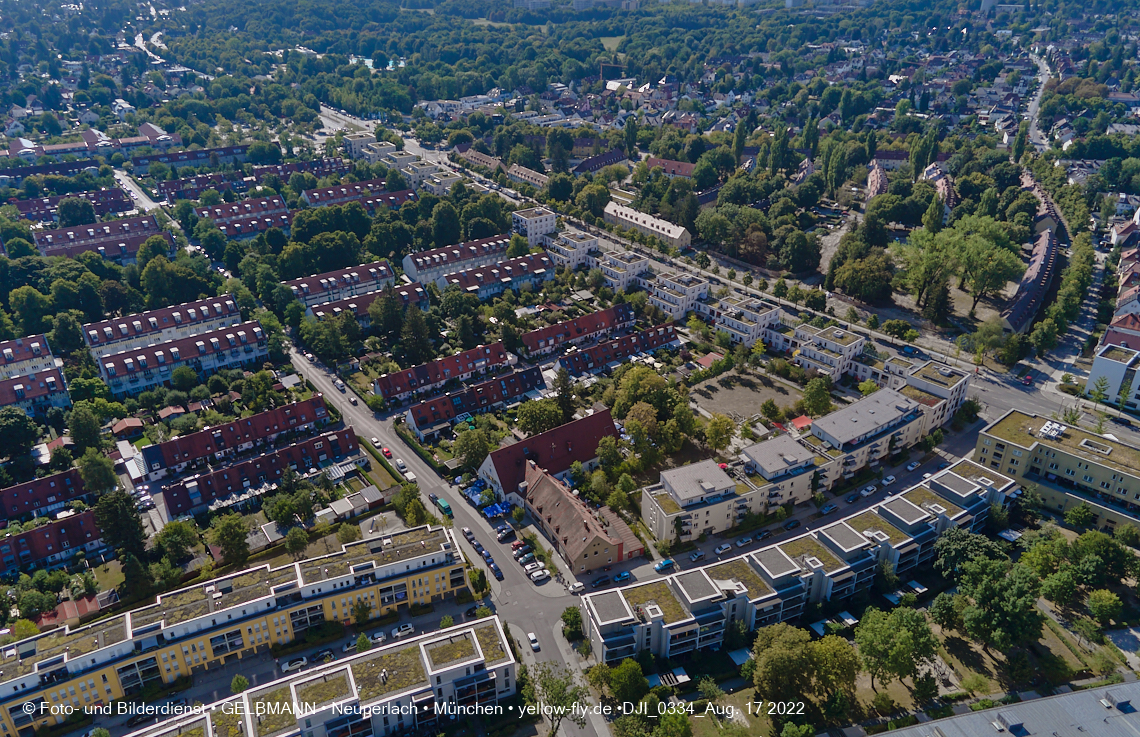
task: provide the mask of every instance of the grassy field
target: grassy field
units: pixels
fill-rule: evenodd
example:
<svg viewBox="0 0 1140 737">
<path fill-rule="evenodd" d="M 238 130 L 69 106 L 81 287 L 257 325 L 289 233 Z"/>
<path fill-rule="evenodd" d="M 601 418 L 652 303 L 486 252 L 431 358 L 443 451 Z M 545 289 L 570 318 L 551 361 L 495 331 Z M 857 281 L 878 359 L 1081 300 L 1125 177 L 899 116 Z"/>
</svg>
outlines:
<svg viewBox="0 0 1140 737">
<path fill-rule="evenodd" d="M 99 585 L 99 589 L 103 591 L 117 589 L 125 580 L 125 576 L 122 574 L 120 561 L 115 560 L 93 568 L 93 572 Z"/>
<path fill-rule="evenodd" d="M 605 50 L 609 52 L 614 52 L 625 37 L 623 36 L 605 36 L 598 38 L 602 43 Z"/>
<path fill-rule="evenodd" d="M 704 381 L 692 388 L 691 394 L 701 406 L 708 411 L 746 418 L 760 413 L 762 404 L 770 398 L 782 408 L 795 404 L 802 396 L 799 391 L 788 387 L 767 377 L 756 375 L 739 375 L 732 371 L 718 377 Z"/>
<path fill-rule="evenodd" d="M 772 727 L 767 717 L 749 713 L 748 706 L 750 702 L 759 701 L 761 697 L 756 694 L 756 689 L 750 687 L 725 696 L 718 704 L 718 710 L 724 710 L 730 705 L 736 713 L 731 720 L 746 727 L 749 735 L 762 735 L 771 734 Z M 695 712 L 691 721 L 693 737 L 718 737 L 730 721 L 725 712 L 718 715 Z"/>
</svg>

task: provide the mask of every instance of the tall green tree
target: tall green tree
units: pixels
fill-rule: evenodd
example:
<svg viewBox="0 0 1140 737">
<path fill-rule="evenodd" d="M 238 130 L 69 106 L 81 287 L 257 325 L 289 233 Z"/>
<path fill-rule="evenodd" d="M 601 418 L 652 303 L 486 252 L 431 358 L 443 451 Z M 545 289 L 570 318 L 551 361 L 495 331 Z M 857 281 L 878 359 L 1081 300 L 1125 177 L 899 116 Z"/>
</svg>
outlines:
<svg viewBox="0 0 1140 737">
<path fill-rule="evenodd" d="M 145 554 L 146 535 L 139 517 L 134 501 L 128 493 L 121 489 L 115 489 L 102 495 L 94 507 L 95 520 L 104 540 L 111 548 L 129 553 L 141 559 Z"/>
<path fill-rule="evenodd" d="M 401 337 L 401 345 L 411 365 L 417 365 L 430 360 L 434 357 L 434 349 L 428 331 L 427 324 L 422 312 L 418 307 L 410 305 L 405 312 Z"/>
<path fill-rule="evenodd" d="M 226 564 L 240 566 L 248 559 L 250 551 L 247 538 L 249 531 L 248 525 L 240 515 L 234 514 L 226 514 L 215 517 L 211 525 L 210 537 L 212 543 L 220 548 Z"/>
</svg>

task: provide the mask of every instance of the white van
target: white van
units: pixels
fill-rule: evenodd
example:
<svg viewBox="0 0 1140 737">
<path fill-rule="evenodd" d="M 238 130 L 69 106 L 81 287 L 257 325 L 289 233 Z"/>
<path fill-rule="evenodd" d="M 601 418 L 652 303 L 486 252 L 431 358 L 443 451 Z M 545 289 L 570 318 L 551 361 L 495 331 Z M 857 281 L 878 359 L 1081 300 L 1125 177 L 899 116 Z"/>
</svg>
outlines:
<svg viewBox="0 0 1140 737">
<path fill-rule="evenodd" d="M 404 475 L 407 482 L 414 483 L 418 482 L 416 475 L 412 471 L 407 471 Z"/>
</svg>

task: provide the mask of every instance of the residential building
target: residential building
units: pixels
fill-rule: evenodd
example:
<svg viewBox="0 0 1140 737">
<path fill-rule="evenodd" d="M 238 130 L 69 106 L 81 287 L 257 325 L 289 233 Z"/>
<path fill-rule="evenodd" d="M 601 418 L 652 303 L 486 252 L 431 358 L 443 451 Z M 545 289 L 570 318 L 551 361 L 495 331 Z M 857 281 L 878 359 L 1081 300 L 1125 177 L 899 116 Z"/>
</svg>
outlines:
<svg viewBox="0 0 1140 737">
<path fill-rule="evenodd" d="M 1046 295 L 1052 283 L 1058 256 L 1058 242 L 1052 230 L 1047 229 L 1039 235 L 1031 247 L 1027 267 L 1019 282 L 1017 291 L 1011 302 L 1001 313 L 1001 317 L 1005 331 L 1023 333 L 1031 326 L 1043 303 Z"/>
<path fill-rule="evenodd" d="M 556 266 L 561 266 L 569 270 L 575 270 L 584 266 L 592 266 L 595 262 L 595 254 L 598 250 L 598 242 L 596 237 L 579 231 L 563 231 L 548 234 L 542 239 L 542 244 L 549 256 Z"/>
<path fill-rule="evenodd" d="M 657 168 L 661 168 L 665 176 L 671 179 L 677 177 L 691 180 L 694 164 L 687 162 L 676 161 L 654 157 L 649 157 L 646 161 L 646 165 L 650 172 Z"/>
<path fill-rule="evenodd" d="M 88 351 L 97 359 L 115 353 L 142 348 L 228 327 L 236 326 L 242 322 L 240 312 L 232 295 L 226 294 L 215 298 L 208 298 L 127 316 L 83 325 L 83 331 Z"/>
<path fill-rule="evenodd" d="M 509 367 L 517 363 L 518 359 L 507 351 L 501 342 L 478 347 L 391 374 L 385 374 L 374 380 L 374 392 L 388 401 L 403 401 L 413 396 L 422 396 L 435 391 L 452 381 L 463 382 L 474 376 Z"/>
<path fill-rule="evenodd" d="M 768 506 L 790 503 L 796 505 L 810 501 L 818 489 L 830 489 L 838 479 L 839 464 L 835 462 L 837 455 L 834 451 L 823 448 L 821 443 L 813 442 L 811 436 L 798 438 L 785 434 L 748 446 L 742 450 L 739 457 L 747 474 L 746 483 L 761 490 Z"/>
<path fill-rule="evenodd" d="M 319 179 L 328 176 L 342 176 L 352 171 L 353 166 L 350 161 L 339 158 L 322 158 L 305 161 L 298 161 L 282 164 L 257 166 L 253 167 L 253 174 L 256 181 L 261 184 L 268 176 L 275 176 L 287 183 L 294 173 L 310 173 Z"/>
<path fill-rule="evenodd" d="M 865 199 L 869 202 L 873 197 L 888 193 L 889 183 L 886 171 L 882 165 L 876 159 L 872 164 L 868 176 Z"/>
<path fill-rule="evenodd" d="M 56 368 L 56 362 L 44 334 L 36 334 L 25 337 L 0 342 L 0 378 L 9 379 L 33 373 L 37 373 Z"/>
<path fill-rule="evenodd" d="M 468 419 L 473 415 L 497 409 L 520 402 L 527 396 L 546 387 L 541 367 L 536 366 L 497 376 L 489 380 L 423 401 L 410 407 L 405 414 L 406 426 L 422 441 L 433 438 L 456 422 Z"/>
<path fill-rule="evenodd" d="M 490 170 L 492 174 L 496 173 L 500 169 L 506 169 L 503 163 L 500 159 L 484 154 L 471 147 L 459 153 L 460 157 L 477 166 Z"/>
<path fill-rule="evenodd" d="M 627 161 L 625 153 L 619 149 L 613 149 L 611 151 L 587 158 L 581 161 L 572 171 L 575 175 L 580 175 L 588 173 L 595 173 L 608 166 L 620 164 Z"/>
<path fill-rule="evenodd" d="M 682 249 L 688 247 L 691 241 L 691 235 L 686 228 L 652 216 L 629 207 L 612 202 L 608 202 L 603 213 L 605 222 L 618 225 L 625 228 L 637 230 L 647 235 L 655 236 L 673 248 Z"/>
<path fill-rule="evenodd" d="M 145 689 L 172 684 L 180 678 L 240 661 L 243 657 L 297 641 L 322 623 L 352 621 L 352 607 L 358 600 L 369 602 L 375 616 L 406 611 L 410 604 L 427 605 L 450 597 L 466 585 L 462 560 L 447 529 L 423 526 L 344 545 L 340 551 L 273 569 L 265 564 L 159 595 L 156 602 L 76 628 L 64 627 L 13 643 L 0 657 L 2 669 L 0 723 L 8 734 L 19 735 L 66 720 L 66 715 L 46 709 L 29 715 L 23 704 L 108 703 L 139 696 Z M 354 656 L 345 678 L 359 679 L 358 702 L 371 705 L 400 703 L 409 712 L 412 694 L 427 694 L 428 673 L 445 675 L 441 654 L 417 681 L 405 675 L 383 681 L 384 670 L 393 676 L 410 663 L 404 651 L 422 654 L 427 643 L 453 635 L 451 629 Z M 514 668 L 503 632 L 494 619 L 462 625 L 473 629 L 474 643 L 489 670 L 474 672 L 475 661 L 464 662 L 456 686 L 456 698 L 485 695 L 482 684 L 491 679 L 507 690 L 508 676 L 490 666 Z M 384 726 L 377 710 L 377 734 L 391 734 L 416 720 L 412 715 Z M 249 736 L 257 733 L 254 708 L 236 716 Z M 221 718 L 227 729 L 238 729 L 224 710 L 206 712 L 206 719 Z M 70 550 L 87 541 L 85 531 L 77 529 Z M 202 720 L 202 711 L 189 717 Z M 516 683 L 513 669 L 508 683 Z M 246 700 L 253 691 L 236 698 Z M 311 670 L 299 675 L 309 679 Z"/>
<path fill-rule="evenodd" d="M 147 480 L 152 481 L 182 473 L 191 467 L 205 464 L 219 465 L 261 447 L 274 444 L 282 437 L 294 437 L 328 421 L 328 411 L 322 395 L 318 393 L 308 399 L 272 409 L 247 417 L 211 427 L 142 448 L 141 455 Z"/>
<path fill-rule="evenodd" d="M 58 221 L 58 206 L 61 201 L 68 198 L 82 198 L 91 203 L 97 216 L 101 218 L 109 214 L 123 213 L 135 209 L 135 205 L 122 189 L 114 187 L 99 190 L 73 193 L 25 200 L 17 200 L 13 203 L 20 218 L 35 222 L 49 223 Z"/>
<path fill-rule="evenodd" d="M 563 483 L 549 474 L 533 460 L 526 460 L 525 465 L 525 479 L 517 490 L 506 494 L 507 499 L 519 504 L 525 509 L 544 536 L 575 575 L 586 574 L 610 565 L 645 555 L 644 546 L 617 514 L 604 515 L 601 510 L 593 510 Z"/>
<path fill-rule="evenodd" d="M 411 279 L 424 283 L 435 281 L 442 276 L 466 269 L 498 263 L 504 259 L 510 240 L 510 235 L 500 235 L 446 247 L 411 253 L 405 256 L 402 261 L 403 270 Z"/>
<path fill-rule="evenodd" d="M 458 287 L 463 293 L 475 295 L 481 302 L 500 295 L 508 290 L 517 291 L 528 285 L 536 291 L 545 282 L 552 280 L 555 276 L 554 264 L 544 252 L 505 260 L 493 265 L 471 268 L 463 271 L 442 275 L 436 279 L 436 284 L 442 292 L 453 285 Z"/>
<path fill-rule="evenodd" d="M 794 339 L 799 342 L 799 347 L 793 354 L 793 362 L 806 369 L 814 369 L 838 382 L 841 377 L 852 370 L 854 359 L 863 353 L 866 339 L 862 336 L 837 327 L 820 328 L 804 323 L 794 329 Z"/>
<path fill-rule="evenodd" d="M 769 346 L 779 342 L 772 334 L 777 327 L 782 326 L 782 311 L 778 305 L 759 298 L 733 295 L 733 296 L 698 304 L 697 311 L 712 320 L 715 331 L 724 331 L 729 335 L 732 343 L 742 343 L 750 348 L 759 340 Z"/>
<path fill-rule="evenodd" d="M 379 290 L 394 283 L 395 278 L 390 264 L 387 260 L 381 259 L 376 261 L 323 273 L 282 282 L 281 284 L 291 290 L 295 297 L 308 307 L 339 300 Z"/>
<path fill-rule="evenodd" d="M 272 218 L 289 213 L 288 207 L 281 196 L 275 196 L 241 200 L 231 203 L 222 203 L 217 205 L 195 208 L 195 214 L 200 219 L 207 219 L 220 227 L 227 224 L 247 221 L 251 218 Z"/>
<path fill-rule="evenodd" d="M 1112 320 L 1102 339 L 1102 344 L 1107 345 L 1111 344 L 1134 349 L 1140 349 L 1140 315 L 1134 314 L 1126 314 Z M 1095 378 L 1091 381 L 1095 384 Z"/>
<path fill-rule="evenodd" d="M 40 176 L 55 175 L 67 177 L 74 177 L 81 173 L 87 173 L 97 177 L 101 163 L 91 158 L 70 162 L 62 162 L 50 164 L 41 164 L 11 168 L 0 171 L 0 186 L 6 186 L 17 187 L 21 186 L 25 178 L 32 176 Z"/>
<path fill-rule="evenodd" d="M 499 708 L 498 703 L 515 695 L 517 688 L 517 667 L 504 626 L 495 616 L 411 637 L 282 677 L 223 700 L 134 733 L 133 737 L 171 737 L 196 734 L 219 735 L 232 729 L 237 734 L 267 734 L 269 718 L 262 714 L 272 714 L 272 728 L 276 734 L 308 734 L 323 737 L 372 734 L 378 737 L 416 733 L 439 732 L 459 718 Z"/>
<path fill-rule="evenodd" d="M 149 237 L 158 236 L 164 237 L 170 244 L 174 243 L 168 231 L 161 228 L 153 215 L 50 230 L 37 230 L 33 232 L 35 245 L 44 257 L 61 256 L 73 258 L 84 252 L 95 252 L 122 265 L 133 263 L 138 249 Z"/>
<path fill-rule="evenodd" d="M 184 178 L 158 182 L 154 185 L 160 200 L 164 199 L 171 204 L 180 199 L 191 200 L 199 200 L 202 194 L 208 190 L 214 190 L 220 193 L 229 190 L 240 194 L 245 192 L 247 187 L 241 171 L 202 174 Z"/>
<path fill-rule="evenodd" d="M 98 361 L 101 377 L 116 397 L 133 396 L 158 386 L 169 386 L 173 370 L 181 366 L 190 366 L 201 379 L 223 369 L 257 366 L 268 356 L 267 339 L 259 323 L 252 321 L 234 326 L 133 350 L 126 350 L 100 357 Z"/>
<path fill-rule="evenodd" d="M 631 287 L 638 286 L 645 280 L 649 278 L 650 263 L 648 258 L 635 251 L 609 251 L 604 253 L 597 259 L 597 263 L 605 278 L 607 287 L 615 291 L 631 291 Z"/>
<path fill-rule="evenodd" d="M 856 472 L 865 466 L 877 469 L 881 461 L 898 450 L 913 446 L 927 431 L 927 421 L 922 405 L 895 390 L 882 389 L 872 394 L 813 421 L 810 433 L 824 443 L 827 450 L 834 450 L 841 456 L 840 465 L 844 479 L 853 478 Z"/>
<path fill-rule="evenodd" d="M 68 509 L 58 513 L 53 521 L 16 534 L 9 534 L 0 541 L 0 574 L 6 578 L 16 578 L 22 572 L 29 572 L 40 568 L 50 570 L 68 565 L 76 553 L 82 551 L 86 554 L 99 550 L 102 546 L 101 533 L 95 521 L 94 509 L 78 512 Z M 10 667 L 9 659 L 16 655 L 14 650 L 7 653 L 1 662 Z M 6 666 L 2 671 L 6 675 L 14 670 Z"/>
<path fill-rule="evenodd" d="M 0 380 L 0 407 L 15 407 L 21 409 L 30 417 L 43 417 L 49 409 L 53 407 L 62 409 L 70 407 L 72 403 L 64 377 L 60 369 L 54 367 L 37 373 L 31 373 L 13 378 Z"/>
<path fill-rule="evenodd" d="M 540 190 L 546 188 L 549 178 L 547 175 L 522 166 L 518 164 L 512 164 L 507 171 L 508 178 L 518 183 L 526 183 Z"/>
<path fill-rule="evenodd" d="M 1087 386 L 1092 387 L 1103 379 L 1107 380 L 1107 396 L 1106 403 L 1119 406 L 1123 401 L 1123 408 L 1135 411 L 1140 403 L 1140 383 L 1135 380 L 1137 370 L 1140 366 L 1140 352 L 1123 344 L 1130 341 L 1117 339 L 1110 343 L 1106 341 L 1097 349 L 1089 375 Z M 1133 338 L 1131 342 L 1140 342 Z"/>
<path fill-rule="evenodd" d="M 455 185 L 463 181 L 463 178 L 457 175 L 448 173 L 439 173 L 431 176 L 423 182 L 423 189 L 436 196 L 442 198 L 448 196 Z"/>
<path fill-rule="evenodd" d="M 401 310 L 405 310 L 410 306 L 414 305 L 422 311 L 430 310 L 430 302 L 427 291 L 420 283 L 414 282 L 410 284 L 402 284 L 333 301 L 314 305 L 307 309 L 306 314 L 321 319 L 336 316 L 345 311 L 352 311 L 362 328 L 368 328 L 371 323 L 369 308 L 376 299 L 383 297 L 387 289 L 391 288 L 393 295 L 400 300 Z"/>
<path fill-rule="evenodd" d="M 577 376 L 611 370 L 622 363 L 632 360 L 678 342 L 672 323 L 649 328 L 637 333 L 633 333 L 583 348 L 572 347 L 559 358 L 556 364 L 557 368 L 564 368 L 573 376 Z"/>
<path fill-rule="evenodd" d="M 180 170 L 186 167 L 201 168 L 205 167 L 216 168 L 226 165 L 246 163 L 249 144 L 191 151 L 186 151 L 131 157 L 133 173 L 145 176 L 149 173 L 149 166 L 153 163 L 162 163 Z"/>
<path fill-rule="evenodd" d="M 532 358 L 552 352 L 566 345 L 576 345 L 583 342 L 595 340 L 616 330 L 627 328 L 634 324 L 635 316 L 632 307 L 625 302 L 605 309 L 531 331 L 522 335 L 521 340 L 528 356 Z"/>
<path fill-rule="evenodd" d="M 644 277 L 649 303 L 664 311 L 674 320 L 683 320 L 688 313 L 697 309 L 697 301 L 706 299 L 708 295 L 708 281 L 702 277 L 686 273 L 677 274 L 661 273 L 652 278 Z"/>
<path fill-rule="evenodd" d="M 398 152 L 396 145 L 386 141 L 365 144 L 361 149 L 360 159 L 370 164 L 382 162 L 387 156 L 395 154 Z"/>
<path fill-rule="evenodd" d="M 607 408 L 545 432 L 492 451 L 479 467 L 477 475 L 484 480 L 499 499 L 508 498 L 512 493 L 521 504 L 520 488 L 526 481 L 526 462 L 532 461 L 547 473 L 563 481 L 568 477 L 572 465 L 579 461 L 587 471 L 597 466 L 597 449 L 602 437 L 618 437 L 612 417 Z"/>
<path fill-rule="evenodd" d="M 280 230 L 285 236 L 289 236 L 292 219 L 296 212 L 281 212 L 271 215 L 251 215 L 230 220 L 217 226 L 221 233 L 229 240 L 242 241 L 252 239 L 274 227 Z"/>
<path fill-rule="evenodd" d="M 377 143 L 377 139 L 373 133 L 361 132 L 355 132 L 343 136 L 343 144 L 345 153 L 349 158 L 354 160 L 363 158 L 365 145 Z"/>
<path fill-rule="evenodd" d="M 341 205 L 351 202 L 360 200 L 368 195 L 387 192 L 386 181 L 382 179 L 372 179 L 307 190 L 303 192 L 300 198 L 308 207 L 315 207 Z"/>
<path fill-rule="evenodd" d="M 0 510 L 5 518 L 11 520 L 22 520 L 51 514 L 64 509 L 70 501 L 87 498 L 87 493 L 78 469 L 73 467 L 66 471 L 38 478 L 0 490 Z"/>
<path fill-rule="evenodd" d="M 521 210 L 517 210 L 512 213 L 512 227 L 514 232 L 526 238 L 531 248 L 540 245 L 543 241 L 543 237 L 556 231 L 557 216 L 550 210 L 544 207 L 535 207 Z"/>
<path fill-rule="evenodd" d="M 327 461 L 342 461 L 353 462 L 360 454 L 357 437 L 350 426 L 341 430 L 325 432 L 226 466 L 212 467 L 208 465 L 202 473 L 189 476 L 165 487 L 163 491 L 167 513 L 173 518 L 231 507 L 249 506 L 257 497 L 273 492 L 286 469 L 291 468 L 303 477 L 314 476 L 321 472 Z"/>
<path fill-rule="evenodd" d="M 767 501 L 766 495 L 761 498 L 760 492 L 746 486 L 742 488 L 743 494 L 737 494 L 737 483 L 712 459 L 661 472 L 659 484 L 646 487 L 642 490 L 641 505 L 643 519 L 651 533 L 658 539 L 687 541 L 703 534 L 713 534 L 735 527 L 755 502 L 758 506 L 756 513 L 763 512 Z"/>
<path fill-rule="evenodd" d="M 440 167 L 434 163 L 423 161 L 417 161 L 409 164 L 401 169 L 401 172 L 412 189 L 418 190 L 422 187 L 423 183 L 431 177 L 441 172 Z"/>
<path fill-rule="evenodd" d="M 919 403 L 926 418 L 924 432 L 929 432 L 950 422 L 965 401 L 970 383 L 970 373 L 936 361 L 927 361 L 907 374 L 905 385 L 897 390 L 903 395 Z"/>
</svg>

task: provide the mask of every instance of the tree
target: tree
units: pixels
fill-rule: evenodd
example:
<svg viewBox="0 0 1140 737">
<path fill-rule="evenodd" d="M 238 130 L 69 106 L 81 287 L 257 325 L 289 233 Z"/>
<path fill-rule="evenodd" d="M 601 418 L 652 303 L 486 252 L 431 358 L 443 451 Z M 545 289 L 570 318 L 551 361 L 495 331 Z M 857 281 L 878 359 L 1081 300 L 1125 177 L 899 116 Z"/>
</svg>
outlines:
<svg viewBox="0 0 1140 737">
<path fill-rule="evenodd" d="M 933 658 L 939 646 L 923 614 L 909 607 L 899 607 L 888 614 L 873 607 L 867 609 L 855 632 L 855 637 L 864 665 L 872 677 L 872 687 L 876 676 L 883 680 L 916 676 L 919 663 Z"/>
<path fill-rule="evenodd" d="M 444 615 L 441 619 L 439 628 L 442 629 L 453 626 L 454 624 L 454 617 L 451 615 Z"/>
<path fill-rule="evenodd" d="M 1077 528 L 1085 528 L 1095 523 L 1099 517 L 1097 513 L 1088 505 L 1083 503 L 1065 511 L 1064 516 L 1065 523 Z"/>
<path fill-rule="evenodd" d="M 944 217 L 944 204 L 939 196 L 935 195 L 922 218 L 922 225 L 932 235 L 937 234 L 942 228 Z"/>
<path fill-rule="evenodd" d="M 241 566 L 247 560 L 250 552 L 247 538 L 249 531 L 247 524 L 241 516 L 232 513 L 215 517 L 211 527 L 211 541 L 221 549 L 225 563 L 229 565 Z"/>
<path fill-rule="evenodd" d="M 966 603 L 964 597 L 956 596 L 942 591 L 934 600 L 929 607 L 930 618 L 945 631 L 956 630 L 961 630 L 963 626 L 962 619 L 962 611 Z"/>
<path fill-rule="evenodd" d="M 352 611 L 353 620 L 358 627 L 368 621 L 371 617 L 372 606 L 368 599 L 363 597 L 352 604 Z"/>
<path fill-rule="evenodd" d="M 1043 356 L 1057 346 L 1058 340 L 1058 333 L 1057 326 L 1052 318 L 1046 318 L 1038 322 L 1031 334 L 1030 340 L 1039 355 Z"/>
<path fill-rule="evenodd" d="M 68 418 L 69 433 L 78 452 L 82 453 L 89 449 L 99 450 L 103 445 L 101 423 L 88 402 L 80 402 L 73 406 Z"/>
<path fill-rule="evenodd" d="M 515 258 L 527 255 L 529 252 L 529 244 L 526 238 L 517 233 L 511 236 L 508 248 L 505 255 L 508 258 Z"/>
<path fill-rule="evenodd" d="M 966 238 L 960 252 L 960 259 L 962 263 L 967 288 L 973 298 L 972 311 L 982 299 L 998 293 L 1009 281 L 1019 278 L 1025 270 L 1025 266 L 1017 255 L 1009 249 L 977 235 L 972 235 Z"/>
<path fill-rule="evenodd" d="M 872 379 L 868 379 L 858 384 L 858 388 L 863 397 L 869 396 L 880 388 Z"/>
<path fill-rule="evenodd" d="M 622 661 L 618 666 L 612 668 L 609 683 L 612 694 L 617 701 L 636 703 L 649 691 L 648 681 L 643 674 L 641 666 L 636 659 L 630 658 Z"/>
<path fill-rule="evenodd" d="M 698 689 L 702 697 L 709 702 L 714 704 L 724 697 L 725 693 L 711 676 L 704 676 L 698 683 Z"/>
<path fill-rule="evenodd" d="M 555 428 L 563 424 L 563 412 L 555 398 L 548 398 L 543 400 L 523 402 L 518 411 L 517 423 L 520 430 L 529 435 L 535 435 Z"/>
<path fill-rule="evenodd" d="M 1044 616 L 1037 608 L 1036 602 L 1040 589 L 1040 581 L 1028 567 L 1020 564 L 1010 567 L 1008 561 L 999 559 L 975 559 L 964 565 L 959 585 L 959 590 L 973 602 L 962 612 L 966 631 L 971 637 L 980 642 L 987 651 L 993 647 L 1006 653 L 1013 648 L 1035 641 L 1040 637 Z"/>
<path fill-rule="evenodd" d="M 368 635 L 362 632 L 358 637 L 356 644 L 356 652 L 359 654 L 366 652 L 372 648 L 373 644 Z"/>
<path fill-rule="evenodd" d="M 829 412 L 832 407 L 829 380 L 823 377 L 818 377 L 808 382 L 804 389 L 803 400 L 805 412 L 812 416 L 821 416 Z"/>
<path fill-rule="evenodd" d="M 231 681 L 230 689 L 232 694 L 238 694 L 243 692 L 249 688 L 249 681 L 245 676 L 239 673 L 235 675 Z"/>
<path fill-rule="evenodd" d="M 847 640 L 835 635 L 829 635 L 811 644 L 811 659 L 814 671 L 816 693 L 824 697 L 839 692 L 854 695 L 856 678 L 860 668 L 860 658 Z"/>
<path fill-rule="evenodd" d="M 797 725 L 791 722 L 785 722 L 779 737 L 813 737 L 816 733 L 816 729 L 811 725 Z"/>
<path fill-rule="evenodd" d="M 302 528 L 298 527 L 293 527 L 287 534 L 284 541 L 285 550 L 296 560 L 303 558 L 306 549 L 308 545 L 308 536 Z"/>
<path fill-rule="evenodd" d="M 759 692 L 767 694 L 774 700 L 802 700 L 813 691 L 813 676 L 811 638 L 809 632 L 784 623 L 758 628 L 752 651 L 754 660 L 753 681 Z"/>
<path fill-rule="evenodd" d="M 1071 569 L 1067 567 L 1045 577 L 1041 582 L 1041 594 L 1045 598 L 1061 607 L 1067 607 L 1072 605 L 1076 602 L 1079 589 L 1079 585 Z"/>
<path fill-rule="evenodd" d="M 972 560 L 985 559 L 1006 560 L 1005 552 L 996 543 L 981 535 L 969 532 L 959 527 L 948 529 L 934 544 L 935 568 L 944 576 L 957 579 L 966 564 Z"/>
<path fill-rule="evenodd" d="M 705 436 L 706 444 L 715 452 L 719 452 L 728 446 L 737 433 L 736 423 L 728 416 L 718 413 L 714 413 L 705 426 Z"/>
<path fill-rule="evenodd" d="M 95 211 L 93 203 L 88 199 L 80 197 L 66 197 L 58 203 L 58 211 L 59 227 L 66 228 L 90 224 L 98 222 L 98 217 Z"/>
<path fill-rule="evenodd" d="M 563 626 L 562 631 L 567 640 L 572 641 L 581 639 L 583 635 L 581 611 L 577 606 L 572 606 L 565 608 L 561 615 Z"/>
<path fill-rule="evenodd" d="M 21 594 L 18 601 L 18 609 L 22 618 L 32 620 L 38 619 L 42 613 L 52 611 L 57 605 L 57 596 L 36 590 L 30 590 Z"/>
<path fill-rule="evenodd" d="M 82 328 L 80 321 L 77 317 L 83 318 L 83 313 L 75 310 L 69 310 L 57 314 L 52 321 L 52 329 L 48 336 L 50 344 L 53 349 L 66 356 L 70 356 L 78 350 L 84 347 L 84 342 Z"/>
<path fill-rule="evenodd" d="M 338 541 L 344 545 L 346 545 L 361 539 L 362 536 L 360 528 L 355 524 L 345 523 L 340 526 L 336 533 Z"/>
<path fill-rule="evenodd" d="M 19 320 L 21 332 L 27 334 L 43 332 L 46 328 L 45 319 L 53 310 L 50 297 L 40 292 L 33 287 L 24 285 L 12 290 L 9 295 L 9 304 L 13 313 Z"/>
<path fill-rule="evenodd" d="M 1100 404 L 1105 402 L 1108 397 L 1109 380 L 1107 376 L 1101 376 L 1094 382 L 1093 389 L 1088 392 L 1089 397 L 1093 399 L 1098 410 Z"/>
<path fill-rule="evenodd" d="M 557 403 L 562 412 L 562 419 L 564 423 L 570 421 L 573 415 L 575 407 L 575 399 L 573 393 L 573 388 L 568 371 L 564 367 L 559 369 L 556 375 L 553 387 Z"/>
<path fill-rule="evenodd" d="M 198 376 L 194 369 L 188 366 L 180 366 L 172 372 L 171 379 L 174 388 L 180 391 L 188 392 L 199 384 Z"/>
<path fill-rule="evenodd" d="M 585 703 L 589 697 L 589 692 L 585 687 L 577 683 L 573 672 L 565 666 L 551 661 L 542 661 L 535 664 L 530 670 L 531 677 L 524 689 L 524 695 L 528 702 L 544 704 L 549 710 L 548 716 L 551 721 L 550 737 L 556 736 L 562 722 L 567 719 L 579 727 L 584 727 L 586 720 L 584 714 L 572 708 L 579 703 Z"/>
<path fill-rule="evenodd" d="M 1090 613 L 1102 626 L 1119 617 L 1122 607 L 1122 602 L 1116 594 L 1106 589 L 1093 590 L 1089 595 L 1086 602 Z"/>
<path fill-rule="evenodd" d="M 199 541 L 196 527 L 190 522 L 179 520 L 173 520 L 165 525 L 155 538 L 156 547 L 160 550 L 163 556 L 176 563 L 189 558 L 191 548 Z"/>
<path fill-rule="evenodd" d="M 113 549 L 124 551 L 141 558 L 145 553 L 146 535 L 138 515 L 134 501 L 128 493 L 120 488 L 103 494 L 96 503 L 94 511 L 96 524 L 101 532 L 103 540 Z"/>
<path fill-rule="evenodd" d="M 657 726 L 653 729 L 653 737 L 693 737 L 692 724 L 687 715 L 677 712 L 666 712 L 658 720 Z"/>
<path fill-rule="evenodd" d="M 428 332 L 426 321 L 421 310 L 414 305 L 410 305 L 405 312 L 401 336 L 401 344 L 408 359 L 413 364 L 421 364 L 431 359 L 434 355 L 434 350 Z"/>
<path fill-rule="evenodd" d="M 0 457 L 10 458 L 14 459 L 28 454 L 39 438 L 40 430 L 34 421 L 21 409 L 17 407 L 10 406 L 0 409 Z"/>
<path fill-rule="evenodd" d="M 484 430 L 476 428 L 465 430 L 459 433 L 453 445 L 454 455 L 462 461 L 465 467 L 472 469 L 477 469 L 491 450 L 491 442 L 489 436 Z"/>
</svg>

